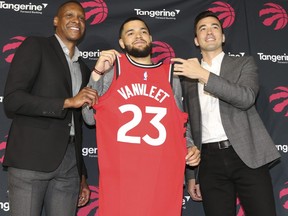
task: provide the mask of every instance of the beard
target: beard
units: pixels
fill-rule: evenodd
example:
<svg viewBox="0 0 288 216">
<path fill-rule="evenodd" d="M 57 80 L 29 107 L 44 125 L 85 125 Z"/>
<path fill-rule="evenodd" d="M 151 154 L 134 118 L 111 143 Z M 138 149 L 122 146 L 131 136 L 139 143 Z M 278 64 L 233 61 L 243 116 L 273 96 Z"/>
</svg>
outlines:
<svg viewBox="0 0 288 216">
<path fill-rule="evenodd" d="M 150 55 L 151 55 L 152 51 L 152 43 L 150 43 L 143 49 L 138 49 L 125 44 L 124 46 L 124 50 L 131 56 L 136 57 L 146 57 Z"/>
</svg>

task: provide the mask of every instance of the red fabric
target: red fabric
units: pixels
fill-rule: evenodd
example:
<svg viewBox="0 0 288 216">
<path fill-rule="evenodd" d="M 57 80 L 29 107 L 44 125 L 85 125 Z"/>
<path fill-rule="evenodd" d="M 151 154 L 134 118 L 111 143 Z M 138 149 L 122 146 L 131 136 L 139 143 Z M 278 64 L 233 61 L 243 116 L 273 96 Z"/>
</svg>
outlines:
<svg viewBox="0 0 288 216">
<path fill-rule="evenodd" d="M 99 103 L 94 107 L 97 111 L 95 116 L 96 124 L 100 180 L 99 187 L 99 216 L 180 216 L 181 212 L 186 148 L 184 135 L 185 131 L 184 125 L 187 119 L 187 114 L 180 111 L 177 107 L 169 81 L 170 65 L 157 65 L 150 67 L 131 63 L 125 55 L 119 59 L 118 66 L 114 68 L 119 70 L 120 74 L 118 78 L 114 80 L 108 92 L 100 98 Z M 160 121 L 155 120 L 155 125 L 151 120 L 156 116 L 160 116 L 164 114 Z"/>
</svg>

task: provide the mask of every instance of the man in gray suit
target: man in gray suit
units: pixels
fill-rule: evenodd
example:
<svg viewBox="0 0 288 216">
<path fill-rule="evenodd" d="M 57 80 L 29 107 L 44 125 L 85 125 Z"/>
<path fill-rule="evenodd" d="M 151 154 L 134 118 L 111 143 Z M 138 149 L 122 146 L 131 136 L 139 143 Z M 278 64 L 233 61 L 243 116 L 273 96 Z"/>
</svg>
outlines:
<svg viewBox="0 0 288 216">
<path fill-rule="evenodd" d="M 256 110 L 255 105 L 255 100 L 259 89 L 257 67 L 252 57 L 230 57 L 223 52 L 222 47 L 225 37 L 220 21 L 216 15 L 209 11 L 204 11 L 197 16 L 194 23 L 195 36 L 194 43 L 201 48 L 202 59 L 201 63 L 195 58 L 185 60 L 177 57 L 171 60 L 177 63 L 174 69 L 176 75 L 184 76 L 183 87 L 184 106 L 189 115 L 193 138 L 195 143 L 201 151 L 201 160 L 199 172 L 199 185 L 197 181 L 198 175 L 192 175 L 191 170 L 187 170 L 187 179 L 188 191 L 192 198 L 197 201 L 203 200 L 204 209 L 206 216 L 236 216 L 236 197 L 238 196 L 243 207 L 246 215 L 259 216 L 276 216 L 272 185 L 268 165 L 280 157 Z"/>
</svg>

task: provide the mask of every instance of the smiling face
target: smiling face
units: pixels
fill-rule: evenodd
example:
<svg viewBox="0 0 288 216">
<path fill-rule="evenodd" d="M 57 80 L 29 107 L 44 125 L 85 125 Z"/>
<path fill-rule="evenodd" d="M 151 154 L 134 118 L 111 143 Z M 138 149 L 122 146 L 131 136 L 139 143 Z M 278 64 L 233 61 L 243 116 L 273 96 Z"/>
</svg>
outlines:
<svg viewBox="0 0 288 216">
<path fill-rule="evenodd" d="M 67 3 L 59 9 L 58 13 L 54 18 L 54 25 L 56 28 L 56 33 L 66 45 L 71 44 L 71 42 L 74 46 L 81 38 L 84 34 L 85 30 L 85 13 L 82 7 L 76 3 Z"/>
<path fill-rule="evenodd" d="M 225 37 L 222 31 L 220 22 L 215 18 L 210 16 L 200 19 L 196 26 L 196 36 L 194 40 L 195 44 L 200 47 L 202 52 L 207 52 L 211 51 L 213 52 L 220 53 L 222 50 L 222 43 L 224 43 L 225 39 Z"/>
<path fill-rule="evenodd" d="M 130 56 L 139 57 L 145 57 L 150 56 L 152 49 L 152 38 L 147 27 L 144 22 L 143 22 L 139 20 L 134 20 L 126 23 L 123 27 L 122 33 L 121 34 L 121 38 L 119 39 L 119 43 L 122 49 L 124 49 Z"/>
</svg>

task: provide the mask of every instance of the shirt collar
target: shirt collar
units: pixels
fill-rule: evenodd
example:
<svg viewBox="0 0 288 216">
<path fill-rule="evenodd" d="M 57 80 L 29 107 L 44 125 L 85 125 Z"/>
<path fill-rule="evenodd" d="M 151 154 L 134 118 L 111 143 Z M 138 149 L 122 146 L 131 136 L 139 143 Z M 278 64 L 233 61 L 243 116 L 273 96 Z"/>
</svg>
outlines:
<svg viewBox="0 0 288 216">
<path fill-rule="evenodd" d="M 221 64 L 222 61 L 225 54 L 223 51 L 220 53 L 212 59 L 212 65 L 217 64 Z M 203 65 L 207 65 L 209 64 L 202 60 L 201 61 L 202 66 Z"/>
<path fill-rule="evenodd" d="M 65 55 L 69 57 L 69 49 L 67 47 L 57 34 L 55 34 L 56 37 L 59 42 L 62 49 L 65 54 Z M 80 55 L 80 52 L 77 46 L 75 46 L 74 54 L 71 60 L 74 62 L 77 62 Z"/>
</svg>

